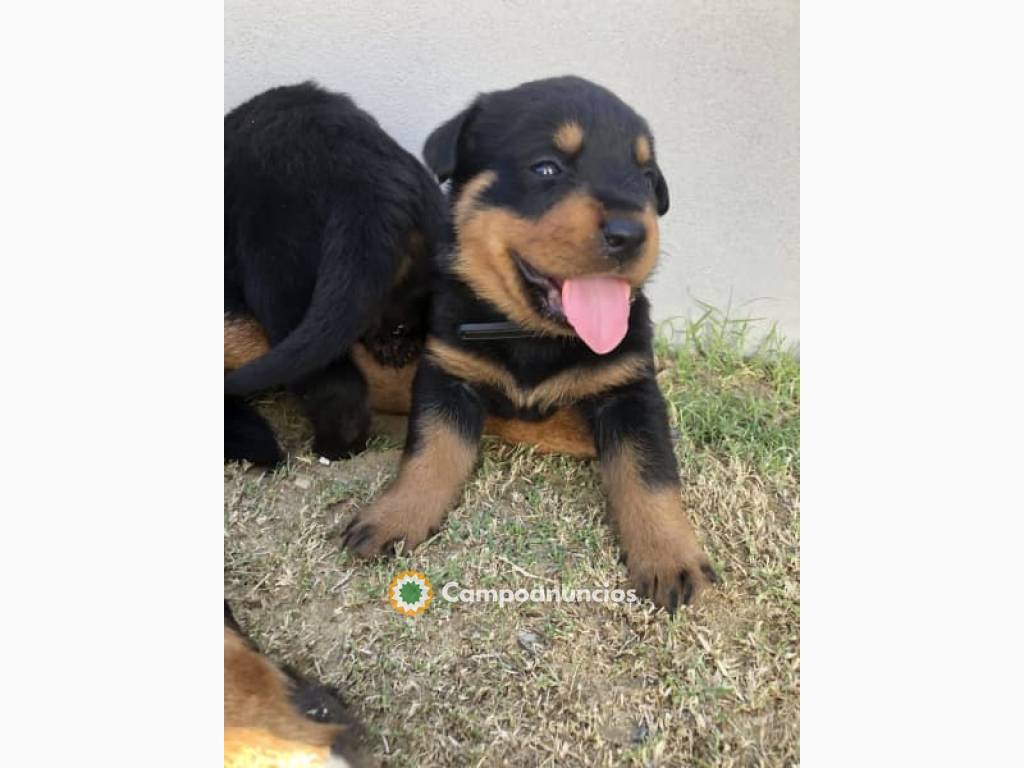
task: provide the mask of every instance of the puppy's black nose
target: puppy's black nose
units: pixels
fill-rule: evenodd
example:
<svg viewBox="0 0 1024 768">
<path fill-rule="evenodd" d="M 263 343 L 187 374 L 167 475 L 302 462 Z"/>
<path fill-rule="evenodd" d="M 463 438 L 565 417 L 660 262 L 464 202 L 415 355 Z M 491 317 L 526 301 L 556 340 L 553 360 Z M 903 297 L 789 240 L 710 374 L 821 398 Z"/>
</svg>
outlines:
<svg viewBox="0 0 1024 768">
<path fill-rule="evenodd" d="M 612 257 L 621 261 L 633 256 L 646 237 L 646 229 L 643 222 L 628 218 L 616 218 L 607 220 L 603 227 L 603 234 L 608 254 Z"/>
</svg>

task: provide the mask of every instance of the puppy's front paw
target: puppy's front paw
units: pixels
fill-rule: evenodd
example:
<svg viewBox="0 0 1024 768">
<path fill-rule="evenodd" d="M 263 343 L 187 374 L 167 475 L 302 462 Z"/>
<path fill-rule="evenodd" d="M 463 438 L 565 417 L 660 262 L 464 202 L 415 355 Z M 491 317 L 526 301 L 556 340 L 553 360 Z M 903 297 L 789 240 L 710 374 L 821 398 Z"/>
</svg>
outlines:
<svg viewBox="0 0 1024 768">
<path fill-rule="evenodd" d="M 360 513 L 351 521 L 342 534 L 342 544 L 354 554 L 366 558 L 378 556 L 393 556 L 399 543 L 404 541 L 404 551 L 407 552 L 438 532 L 439 521 L 435 523 L 430 517 L 417 510 L 405 508 L 385 496 Z"/>
<path fill-rule="evenodd" d="M 660 542 L 655 545 L 637 548 L 624 554 L 631 582 L 640 596 L 651 599 L 656 605 L 674 613 L 680 605 L 690 605 L 697 601 L 703 591 L 720 580 L 704 552 L 698 547 L 679 544 L 672 546 L 672 542 Z"/>
</svg>

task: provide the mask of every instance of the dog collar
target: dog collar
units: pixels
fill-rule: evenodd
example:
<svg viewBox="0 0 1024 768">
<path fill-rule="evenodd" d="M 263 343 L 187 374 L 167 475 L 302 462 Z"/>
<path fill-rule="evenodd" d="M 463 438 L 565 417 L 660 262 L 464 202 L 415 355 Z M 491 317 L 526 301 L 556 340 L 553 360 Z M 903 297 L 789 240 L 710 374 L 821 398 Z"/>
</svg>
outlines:
<svg viewBox="0 0 1024 768">
<path fill-rule="evenodd" d="M 464 323 L 457 326 L 457 331 L 460 341 L 486 341 L 519 339 L 537 336 L 534 332 L 524 329 L 513 323 L 505 321 L 497 322 L 471 323 Z"/>
</svg>

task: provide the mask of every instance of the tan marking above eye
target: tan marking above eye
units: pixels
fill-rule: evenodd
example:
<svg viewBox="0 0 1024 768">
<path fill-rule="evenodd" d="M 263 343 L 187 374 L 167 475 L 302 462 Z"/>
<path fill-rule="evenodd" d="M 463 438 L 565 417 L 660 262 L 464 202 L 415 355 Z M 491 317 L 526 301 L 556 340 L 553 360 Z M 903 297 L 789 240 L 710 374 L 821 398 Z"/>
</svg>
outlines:
<svg viewBox="0 0 1024 768">
<path fill-rule="evenodd" d="M 583 128 L 578 122 L 572 120 L 564 123 L 557 129 L 553 135 L 553 142 L 556 148 L 566 154 L 571 156 L 577 154 L 582 147 L 584 136 Z"/>
<path fill-rule="evenodd" d="M 636 138 L 634 146 L 634 158 L 639 165 L 645 165 L 651 160 L 652 152 L 650 140 L 646 135 L 641 135 Z"/>
</svg>

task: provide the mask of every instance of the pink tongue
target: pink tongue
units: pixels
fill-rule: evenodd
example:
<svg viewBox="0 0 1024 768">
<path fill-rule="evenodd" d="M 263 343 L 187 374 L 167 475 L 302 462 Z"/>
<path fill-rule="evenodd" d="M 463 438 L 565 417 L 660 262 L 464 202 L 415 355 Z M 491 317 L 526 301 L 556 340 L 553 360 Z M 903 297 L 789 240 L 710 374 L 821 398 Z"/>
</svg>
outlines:
<svg viewBox="0 0 1024 768">
<path fill-rule="evenodd" d="M 617 278 L 588 276 L 566 279 L 562 286 L 562 302 L 566 317 L 577 333 L 590 349 L 599 354 L 606 354 L 615 348 L 626 335 L 629 313 L 630 285 L 625 281 Z"/>
</svg>

